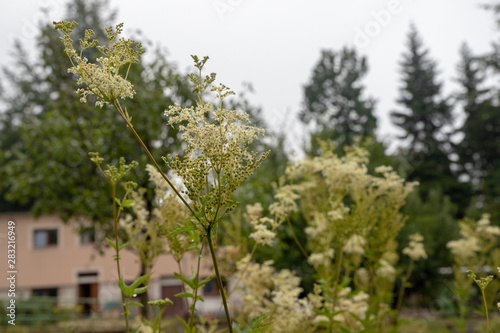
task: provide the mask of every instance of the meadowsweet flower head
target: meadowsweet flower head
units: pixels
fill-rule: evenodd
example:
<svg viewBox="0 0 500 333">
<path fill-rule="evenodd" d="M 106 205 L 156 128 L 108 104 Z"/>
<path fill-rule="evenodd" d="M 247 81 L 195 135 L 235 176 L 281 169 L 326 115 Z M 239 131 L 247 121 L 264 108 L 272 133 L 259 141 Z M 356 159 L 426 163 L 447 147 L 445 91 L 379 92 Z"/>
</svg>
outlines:
<svg viewBox="0 0 500 333">
<path fill-rule="evenodd" d="M 352 254 L 364 255 L 365 253 L 364 246 L 366 245 L 366 241 L 363 237 L 356 234 L 354 234 L 348 239 L 346 244 L 344 245 L 343 249 L 345 253 Z"/>
<path fill-rule="evenodd" d="M 259 224 L 255 226 L 255 232 L 251 233 L 249 237 L 255 240 L 257 244 L 264 245 L 272 245 L 272 242 L 276 235 L 273 231 L 269 230 L 264 224 Z"/>
<path fill-rule="evenodd" d="M 65 51 L 71 61 L 73 66 L 68 69 L 68 72 L 79 76 L 77 83 L 84 86 L 75 92 L 80 95 L 80 102 L 85 103 L 89 95 L 95 95 L 97 98 L 96 106 L 102 107 L 105 103 L 112 103 L 119 98 L 123 99 L 132 98 L 135 93 L 133 86 L 127 79 L 128 70 L 131 64 L 137 63 L 140 56 L 144 51 L 141 44 L 129 39 L 117 38 L 123 29 L 123 23 L 118 24 L 115 28 L 112 27 L 106 28 L 107 37 L 109 42 L 109 47 L 104 45 L 96 46 L 99 42 L 91 38 L 95 33 L 91 30 L 86 30 L 84 38 L 79 40 L 80 44 L 80 50 L 79 54 L 74 48 L 72 39 L 69 36 L 78 23 L 72 22 L 60 21 L 54 23 L 56 30 L 60 30 L 63 34 L 62 41 L 65 47 Z M 96 63 L 91 63 L 83 54 L 84 50 L 96 47 L 101 52 L 102 56 L 96 59 Z M 126 68 L 123 72 L 120 70 Z"/>
<path fill-rule="evenodd" d="M 143 187 L 135 191 L 131 191 L 131 198 L 130 207 L 132 211 L 132 214 L 127 214 L 119 220 L 120 225 L 127 235 L 128 242 L 133 249 L 137 254 L 142 262 L 151 270 L 158 256 L 165 251 L 163 241 L 159 236 L 156 229 L 157 223 L 153 215 L 150 215 L 145 206 L 144 195 L 146 191 Z"/>
<path fill-rule="evenodd" d="M 384 259 L 380 259 L 379 262 L 379 266 L 376 270 L 376 275 L 390 281 L 394 281 L 396 275 L 396 271 L 394 267 L 386 260 Z"/>
<path fill-rule="evenodd" d="M 488 285 L 493 279 L 494 278 L 493 275 L 491 275 L 484 277 L 478 279 L 472 270 L 468 270 L 467 273 L 468 273 L 468 277 L 475 281 L 475 282 L 480 288 L 483 292 Z"/>
<path fill-rule="evenodd" d="M 195 86 L 194 91 L 199 94 L 199 101 L 197 105 L 189 108 L 182 108 L 177 105 L 171 106 L 164 112 L 168 117 L 168 125 L 177 126 L 181 133 L 181 139 L 187 143 L 184 156 L 170 155 L 164 159 L 169 166 L 183 181 L 185 188 L 185 193 L 193 203 L 195 211 L 206 223 L 205 227 L 214 223 L 236 206 L 236 202 L 231 198 L 233 193 L 243 180 L 250 176 L 257 169 L 267 156 L 269 152 L 260 154 L 248 151 L 248 145 L 257 139 L 258 135 L 263 134 L 265 130 L 252 126 L 248 114 L 234 110 L 228 110 L 223 107 L 223 101 L 231 92 L 223 84 L 212 89 L 219 101 L 218 107 L 203 102 L 203 93 L 215 79 L 215 74 L 202 78 L 201 70 L 208 57 L 201 60 L 193 56 L 196 66 L 201 71 L 199 76 L 191 75 L 190 77 Z"/>
<path fill-rule="evenodd" d="M 361 325 L 355 317 L 364 319 L 369 308 L 368 299 L 369 299 L 369 295 L 362 291 L 353 294 L 351 288 L 345 287 L 340 290 L 338 294 L 338 299 L 335 305 L 332 304 L 332 308 L 333 312 L 340 312 L 333 317 L 333 318 L 352 330 L 361 329 Z M 317 322 L 322 317 L 318 316 L 315 321 Z"/>
<path fill-rule="evenodd" d="M 500 236 L 500 227 L 496 226 L 492 226 L 490 220 L 490 214 L 483 214 L 481 218 L 477 221 L 477 223 L 475 231 L 480 234 L 484 237 L 489 238 L 493 238 L 499 236 Z"/>
<path fill-rule="evenodd" d="M 457 240 L 449 241 L 447 244 L 447 246 L 455 257 L 462 262 L 463 262 L 470 258 L 473 258 L 481 249 L 479 245 L 479 241 L 477 237 L 471 236 L 472 237 L 462 238 Z"/>
<path fill-rule="evenodd" d="M 153 211 L 153 217 L 156 224 L 156 229 L 166 238 L 167 242 L 166 246 L 168 251 L 173 255 L 176 261 L 180 261 L 191 245 L 191 240 L 186 234 L 182 233 L 171 234 L 173 231 L 180 227 L 187 225 L 187 221 L 191 217 L 188 209 L 180 200 L 165 180 L 154 166 L 148 164 L 145 169 L 148 172 L 150 181 L 154 182 L 156 208 Z M 180 188 L 180 184 L 174 181 L 174 186 Z"/>
<path fill-rule="evenodd" d="M 262 216 L 262 213 L 263 209 L 261 203 L 256 203 L 253 205 L 246 205 L 246 211 L 247 211 L 244 215 L 245 220 L 249 225 L 254 226 L 258 224 L 259 224 L 259 220 Z"/>
<path fill-rule="evenodd" d="M 365 289 L 369 287 L 370 279 L 370 275 L 367 269 L 363 267 L 357 269 L 355 275 L 356 280 L 355 281 L 360 289 Z"/>
<path fill-rule="evenodd" d="M 292 185 L 283 185 L 278 188 L 274 197 L 275 201 L 269 207 L 270 213 L 274 215 L 280 224 L 286 220 L 291 212 L 297 211 L 298 207 L 295 201 L 300 197 L 297 193 L 297 187 Z"/>
<path fill-rule="evenodd" d="M 407 255 L 413 260 L 417 261 L 421 259 L 427 259 L 427 254 L 423 245 L 423 237 L 421 234 L 417 233 L 415 234 L 410 235 L 410 239 L 409 246 L 404 248 L 402 252 L 403 252 L 403 254 Z"/>
<path fill-rule="evenodd" d="M 334 255 L 334 249 L 330 248 L 326 252 L 316 253 L 312 253 L 307 259 L 310 264 L 316 268 L 320 266 L 327 266 L 333 261 Z"/>
</svg>

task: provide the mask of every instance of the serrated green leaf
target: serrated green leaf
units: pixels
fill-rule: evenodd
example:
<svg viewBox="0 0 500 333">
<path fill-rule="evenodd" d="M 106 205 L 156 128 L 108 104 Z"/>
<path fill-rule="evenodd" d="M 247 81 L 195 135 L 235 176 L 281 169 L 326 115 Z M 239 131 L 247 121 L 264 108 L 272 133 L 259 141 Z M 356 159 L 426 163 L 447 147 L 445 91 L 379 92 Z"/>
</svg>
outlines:
<svg viewBox="0 0 500 333">
<path fill-rule="evenodd" d="M 235 322 L 233 322 L 232 325 L 233 329 L 238 333 L 243 333 L 242 328 Z"/>
<path fill-rule="evenodd" d="M 197 230 L 197 228 L 191 225 L 187 225 L 189 226 L 182 226 L 174 230 L 167 234 L 167 237 L 171 237 L 176 235 L 180 233 L 187 233 L 191 231 Z"/>
<path fill-rule="evenodd" d="M 270 323 L 255 327 L 254 326 L 258 324 L 267 318 L 272 312 L 270 311 L 255 318 L 250 321 L 246 327 L 242 329 L 236 322 L 233 322 L 232 326 L 236 331 L 238 333 L 251 333 L 260 332 L 269 327 L 273 323 Z"/>
<path fill-rule="evenodd" d="M 198 288 L 203 286 L 207 283 L 211 281 L 214 278 L 210 276 L 211 277 L 208 277 L 204 279 L 203 280 L 198 282 Z"/>
<path fill-rule="evenodd" d="M 267 324 L 266 324 L 259 326 L 255 328 L 252 328 L 250 332 L 252 333 L 259 332 L 260 332 L 271 326 L 274 323 L 269 323 Z"/>
<path fill-rule="evenodd" d="M 119 247 L 119 251 L 120 251 L 128 245 L 130 243 L 126 242 L 128 243 L 120 244 Z"/>
<path fill-rule="evenodd" d="M 198 230 L 197 229 L 193 231 L 188 234 L 188 236 L 192 239 L 195 244 L 199 244 L 200 242 L 200 238 Z"/>
<path fill-rule="evenodd" d="M 116 249 L 116 244 L 111 240 L 109 238 L 105 238 L 106 240 L 110 245 L 111 246 L 115 249 L 116 252 L 117 247 Z"/>
<path fill-rule="evenodd" d="M 122 205 L 122 207 L 130 207 L 132 205 L 133 201 L 134 200 L 125 200 Z"/>
<path fill-rule="evenodd" d="M 183 293 L 179 293 L 175 295 L 174 296 L 174 297 L 185 298 L 193 298 L 194 300 L 194 295 L 191 293 L 185 292 L 181 292 Z M 197 301 L 201 301 L 204 302 L 204 300 L 202 296 L 198 295 L 197 294 L 196 299 Z"/>
<path fill-rule="evenodd" d="M 178 315 L 176 316 L 181 323 L 185 330 L 185 332 L 190 333 L 190 332 L 194 332 L 194 326 L 192 331 L 192 329 L 191 329 L 184 319 L 183 319 L 179 316 Z"/>
<path fill-rule="evenodd" d="M 175 272 L 174 275 L 176 277 L 186 284 L 187 285 L 192 289 L 197 289 L 195 288 L 194 279 L 193 281 L 189 280 L 185 277 L 182 275 Z"/>
<path fill-rule="evenodd" d="M 132 297 L 134 293 L 133 292 L 132 288 L 131 288 L 124 283 L 123 278 L 120 278 L 119 283 L 118 282 L 119 287 L 123 294 L 127 297 Z"/>
<path fill-rule="evenodd" d="M 247 326 L 248 327 L 253 328 L 254 325 L 258 324 L 262 321 L 266 319 L 272 312 L 268 312 L 266 313 L 261 315 L 251 320 Z"/>
<path fill-rule="evenodd" d="M 136 306 L 143 307 L 143 304 L 138 302 L 132 301 L 133 302 L 128 302 L 128 304 L 126 305 L 131 306 Z"/>
<path fill-rule="evenodd" d="M 346 327 L 342 326 L 340 326 L 341 331 L 344 333 L 351 333 L 352 331 Z"/>
<path fill-rule="evenodd" d="M 148 286 L 144 286 L 144 287 L 135 288 L 134 290 L 134 294 L 141 294 L 147 291 Z"/>
<path fill-rule="evenodd" d="M 130 288 L 135 289 L 138 287 L 142 284 L 149 279 L 149 278 L 153 273 L 154 272 L 138 277 L 130 286 Z"/>
<path fill-rule="evenodd" d="M 174 297 L 185 298 L 194 298 L 194 295 L 192 293 L 186 292 L 180 292 L 182 293 L 175 294 Z"/>
</svg>

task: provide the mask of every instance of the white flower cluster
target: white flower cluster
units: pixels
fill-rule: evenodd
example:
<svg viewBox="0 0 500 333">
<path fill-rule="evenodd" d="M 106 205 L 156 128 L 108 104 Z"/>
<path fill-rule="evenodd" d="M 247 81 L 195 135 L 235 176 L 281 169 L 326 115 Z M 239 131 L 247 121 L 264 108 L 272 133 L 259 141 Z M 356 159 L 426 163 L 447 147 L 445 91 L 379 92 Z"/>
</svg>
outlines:
<svg viewBox="0 0 500 333">
<path fill-rule="evenodd" d="M 269 207 L 270 213 L 274 215 L 279 224 L 283 223 L 288 217 L 290 213 L 297 211 L 298 207 L 295 201 L 301 197 L 296 193 L 297 189 L 297 186 L 289 185 L 285 185 L 278 188 L 274 197 L 275 201 Z"/>
<path fill-rule="evenodd" d="M 417 261 L 421 259 L 427 259 L 427 254 L 424 247 L 423 242 L 423 237 L 420 233 L 416 233 L 409 236 L 410 239 L 409 246 L 404 248 L 402 252 L 404 253 L 402 254 L 408 255 L 412 260 Z"/>
<path fill-rule="evenodd" d="M 300 279 L 288 270 L 277 271 L 272 267 L 273 261 L 267 261 L 260 265 L 249 261 L 250 257 L 248 256 L 237 262 L 237 275 L 241 278 L 244 288 L 242 295 L 243 305 L 241 310 L 244 315 L 250 319 L 267 312 L 272 311 L 271 320 L 273 323 L 271 327 L 273 333 L 283 333 L 298 332 L 308 324 L 311 314 L 306 310 L 311 308 L 310 302 L 306 299 L 300 299 L 299 296 L 303 290 L 299 287 Z"/>
<path fill-rule="evenodd" d="M 272 242 L 276 235 L 276 233 L 268 229 L 265 224 L 259 224 L 255 226 L 255 232 L 251 233 L 249 237 L 255 240 L 257 244 L 264 245 L 272 245 Z"/>
<path fill-rule="evenodd" d="M 369 298 L 368 294 L 362 291 L 356 293 L 352 293 L 351 287 L 341 288 L 338 294 L 337 304 L 327 303 L 326 306 L 331 308 L 331 312 L 340 312 L 334 316 L 333 319 L 341 323 L 351 331 L 356 330 L 362 327 L 360 322 L 355 318 L 365 319 L 369 306 L 368 302 Z M 325 315 L 318 315 L 313 319 L 313 323 L 328 322 L 329 320 Z"/>
<path fill-rule="evenodd" d="M 252 228 L 254 231 L 248 236 L 255 240 L 257 244 L 262 245 L 272 245 L 272 242 L 276 235 L 274 231 L 278 226 L 274 220 L 266 217 L 262 217 L 262 206 L 259 202 L 255 204 L 246 206 L 247 213 L 244 214 L 245 220 Z M 268 230 L 268 224 L 272 228 Z"/>
<path fill-rule="evenodd" d="M 311 253 L 307 260 L 313 267 L 317 268 L 321 266 L 328 266 L 332 261 L 333 263 L 334 253 L 334 249 L 330 248 L 326 252 L 316 253 Z"/>
<path fill-rule="evenodd" d="M 232 93 L 223 85 L 212 87 L 212 91 L 216 91 L 220 101 L 218 107 L 203 102 L 203 93 L 215 79 L 215 74 L 210 75 L 203 82 L 201 75 L 201 70 L 208 57 L 201 61 L 194 56 L 195 65 L 200 71 L 200 77 L 190 75 L 191 80 L 195 84 L 194 91 L 198 93 L 199 101 L 196 106 L 188 108 L 182 108 L 177 105 L 171 106 L 164 112 L 168 119 L 168 125 L 177 126 L 181 134 L 181 139 L 187 143 L 184 156 L 170 155 L 163 159 L 168 165 L 183 181 L 185 188 L 184 192 L 193 203 L 194 210 L 205 228 L 217 223 L 224 215 L 234 209 L 237 203 L 232 198 L 232 194 L 241 183 L 257 170 L 270 152 L 265 152 L 258 157 L 258 153 L 248 151 L 248 146 L 260 135 L 266 131 L 252 125 L 248 113 L 225 109 L 223 101 L 224 97 Z"/>
<path fill-rule="evenodd" d="M 127 214 L 119 220 L 119 224 L 126 233 L 128 238 L 128 242 L 144 264 L 151 270 L 157 257 L 166 250 L 162 240 L 157 233 L 157 222 L 153 215 L 151 217 L 145 206 L 144 194 L 146 190 L 142 188 L 131 192 L 131 200 L 130 207 L 133 213 L 134 214 Z"/>
<path fill-rule="evenodd" d="M 117 24 L 114 30 L 112 27 L 106 29 L 107 36 L 110 46 L 97 46 L 97 48 L 104 56 L 96 59 L 96 63 L 89 63 L 88 59 L 82 56 L 84 50 L 92 48 L 96 46 L 98 42 L 91 39 L 94 34 L 93 30 L 86 30 L 84 39 L 80 41 L 80 54 L 74 49 L 70 35 L 77 24 L 74 22 L 59 21 L 61 22 L 54 22 L 55 28 L 61 31 L 65 35 L 61 39 L 65 46 L 65 51 L 69 57 L 73 65 L 67 72 L 79 75 L 77 83 L 86 87 L 80 88 L 75 92 L 81 96 L 80 102 L 85 103 L 89 95 L 95 95 L 97 98 L 96 106 L 102 107 L 105 103 L 112 103 L 119 98 L 125 99 L 132 98 L 135 93 L 133 86 L 127 79 L 128 70 L 133 63 L 137 63 L 140 56 L 144 51 L 140 42 L 133 48 L 134 40 L 121 38 L 115 41 L 116 37 L 123 31 L 123 23 Z M 127 71 L 123 76 L 120 70 L 123 66 L 127 67 Z"/>
<path fill-rule="evenodd" d="M 474 236 L 470 236 L 470 237 L 458 239 L 459 240 L 448 241 L 447 246 L 450 250 L 454 256 L 459 258 L 462 260 L 466 260 L 475 256 L 480 250 L 479 242 L 478 238 Z"/>
<path fill-rule="evenodd" d="M 366 241 L 362 236 L 355 234 L 353 234 L 347 241 L 343 248 L 344 253 L 353 254 L 364 255 L 365 251 L 364 246 L 366 245 Z"/>
<path fill-rule="evenodd" d="M 465 219 L 460 222 L 460 232 L 461 238 L 457 240 L 449 241 L 447 246 L 455 257 L 455 260 L 462 265 L 467 264 L 469 260 L 473 260 L 481 252 L 485 253 L 497 245 L 498 241 L 497 240 L 500 235 L 500 228 L 497 226 L 490 226 L 490 214 L 483 214 L 481 218 L 474 224 L 473 220 Z"/>
<path fill-rule="evenodd" d="M 156 206 L 153 210 L 153 217 L 156 224 L 156 228 L 167 240 L 167 250 L 173 255 L 175 260 L 179 262 L 183 258 L 184 254 L 190 246 L 190 239 L 185 233 L 178 233 L 175 235 L 171 235 L 171 232 L 183 225 L 185 225 L 190 216 L 188 209 L 181 201 L 173 191 L 170 186 L 165 180 L 154 166 L 148 164 L 145 169 L 148 172 L 150 181 L 154 182 L 155 190 L 155 194 Z M 183 188 L 178 178 L 173 185 L 177 188 Z"/>
<path fill-rule="evenodd" d="M 500 236 L 500 227 L 496 226 L 492 226 L 490 220 L 490 214 L 483 214 L 481 218 L 477 221 L 476 232 L 480 234 L 484 237 L 488 237 L 490 238 Z"/>
<path fill-rule="evenodd" d="M 394 267 L 388 260 L 384 259 L 380 259 L 379 262 L 379 266 L 375 271 L 377 276 L 385 279 L 392 282 L 395 279 L 396 275 L 396 270 Z"/>
</svg>

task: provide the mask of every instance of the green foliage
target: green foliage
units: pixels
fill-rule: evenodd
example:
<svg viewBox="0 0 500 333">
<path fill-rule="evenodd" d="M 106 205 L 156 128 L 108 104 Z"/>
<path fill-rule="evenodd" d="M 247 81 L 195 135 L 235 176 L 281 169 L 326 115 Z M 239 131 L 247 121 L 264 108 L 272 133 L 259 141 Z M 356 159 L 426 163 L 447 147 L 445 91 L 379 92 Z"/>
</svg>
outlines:
<svg viewBox="0 0 500 333">
<path fill-rule="evenodd" d="M 415 263 L 415 268 L 412 274 L 412 285 L 411 292 L 419 295 L 418 304 L 422 306 L 429 304 L 439 297 L 439 295 L 446 286 L 446 281 L 437 269 L 440 267 L 448 267 L 453 260 L 453 258 L 446 247 L 447 242 L 457 238 L 459 234 L 458 223 L 454 217 L 456 213 L 456 206 L 451 202 L 449 197 L 443 195 L 441 189 L 431 189 L 424 201 L 417 188 L 414 192 L 409 195 L 406 204 L 403 209 L 403 213 L 408 216 L 407 222 L 401 231 L 397 239 L 400 244 L 405 244 L 410 235 L 417 232 L 421 233 L 425 240 L 425 248 L 429 257 L 427 260 Z M 405 271 L 410 264 L 410 260 L 405 256 L 400 260 Z M 403 250 L 403 245 L 401 245 L 399 250 Z"/>
<path fill-rule="evenodd" d="M 273 312 L 268 312 L 266 313 L 261 315 L 251 320 L 245 328 L 241 328 L 236 322 L 233 322 L 233 327 L 237 333 L 252 333 L 264 331 L 267 328 L 272 325 L 272 323 L 262 324 L 264 325 L 256 326 L 257 325 L 258 325 L 268 317 Z"/>
<path fill-rule="evenodd" d="M 360 82 L 367 72 L 368 68 L 366 58 L 358 56 L 355 49 L 344 47 L 341 51 L 337 52 L 329 50 L 323 50 L 319 61 L 314 68 L 311 80 L 304 88 L 304 108 L 300 114 L 300 119 L 305 123 L 314 122 L 314 133 L 311 143 L 314 152 L 319 148 L 316 144 L 316 138 L 334 140 L 339 147 L 354 144 L 358 138 L 373 137 L 376 124 L 376 119 L 374 115 L 375 100 L 363 96 L 364 88 Z"/>
<path fill-rule="evenodd" d="M 462 171 L 476 195 L 472 203 L 484 211 L 492 212 L 493 220 L 500 218 L 500 206 L 496 199 L 500 194 L 499 180 L 500 175 L 498 171 L 500 166 L 498 155 L 500 132 L 500 119 L 497 102 L 498 91 L 487 86 L 488 69 L 492 68 L 497 72 L 494 58 L 482 57 L 475 56 L 465 43 L 460 50 L 461 61 L 458 67 L 458 81 L 461 86 L 458 97 L 461 102 L 466 119 L 459 131 L 463 134 L 463 139 L 457 147 L 460 158 L 460 163 L 463 167 Z"/>
<path fill-rule="evenodd" d="M 135 138 L 123 129 L 124 123 L 117 118 L 117 114 L 105 107 L 101 109 L 79 103 L 74 91 L 78 89 L 73 74 L 66 72 L 70 64 L 58 34 L 51 25 L 41 25 L 39 31 L 38 42 L 35 50 L 26 50 L 19 44 L 15 51 L 15 62 L 1 80 L 11 88 L 0 96 L 6 109 L 0 113 L 2 133 L 0 141 L 0 156 L 3 200 L 1 206 L 10 209 L 10 202 L 31 206 L 32 212 L 37 215 L 55 213 L 65 221 L 76 216 L 83 216 L 101 224 L 101 231 L 110 232 L 108 221 L 112 218 L 112 208 L 109 204 L 109 193 L 95 167 L 86 157 L 88 151 L 98 151 L 113 164 L 122 156 L 129 160 L 136 160 L 143 166 L 147 160 Z M 194 102 L 194 96 L 191 92 L 187 81 L 167 59 L 164 51 L 152 50 L 149 62 L 141 61 L 131 67 L 128 73 L 128 79 L 133 82 L 136 96 L 127 103 L 130 110 L 142 110 L 130 114 L 135 123 L 134 127 L 157 159 L 162 154 L 176 151 L 179 146 L 176 129 L 162 126 L 160 119 L 165 107 L 176 102 L 189 104 Z M 83 28 L 92 27 L 95 33 L 95 38 L 103 42 L 107 39 L 104 27 L 114 18 L 102 1 L 90 1 L 74 0 L 68 4 L 66 16 L 69 21 L 80 22 L 73 33 L 84 36 Z M 137 168 L 134 172 L 139 186 L 144 187 L 149 183 L 147 172 Z M 83 53 L 91 62 L 99 55 L 94 49 L 88 49 Z M 150 190 L 147 195 L 148 201 L 154 198 Z M 34 56 L 34 60 L 27 56 L 27 51 Z"/>
<path fill-rule="evenodd" d="M 467 186 L 457 181 L 456 175 L 452 173 L 450 157 L 454 152 L 450 139 L 450 129 L 452 125 L 452 108 L 450 102 L 442 96 L 442 84 L 437 81 L 437 64 L 429 57 L 429 51 L 425 49 L 416 28 L 412 25 L 408 38 L 408 51 L 404 55 L 401 63 L 402 83 L 400 90 L 400 96 L 397 101 L 402 109 L 390 112 L 393 123 L 404 132 L 398 137 L 409 145 L 403 153 L 411 167 L 408 174 L 408 179 L 420 181 L 420 193 L 424 199 L 433 188 L 441 188 L 444 194 L 450 196 L 453 202 L 459 203 L 460 210 L 467 207 L 470 197 Z"/>
<path fill-rule="evenodd" d="M 139 287 L 141 285 L 145 285 L 152 273 L 150 273 L 150 274 L 138 277 L 131 285 L 126 285 L 123 280 L 124 279 L 120 278 L 119 284 L 118 284 L 124 295 L 129 298 L 132 297 L 137 294 L 141 294 L 147 291 L 147 286 Z"/>
</svg>

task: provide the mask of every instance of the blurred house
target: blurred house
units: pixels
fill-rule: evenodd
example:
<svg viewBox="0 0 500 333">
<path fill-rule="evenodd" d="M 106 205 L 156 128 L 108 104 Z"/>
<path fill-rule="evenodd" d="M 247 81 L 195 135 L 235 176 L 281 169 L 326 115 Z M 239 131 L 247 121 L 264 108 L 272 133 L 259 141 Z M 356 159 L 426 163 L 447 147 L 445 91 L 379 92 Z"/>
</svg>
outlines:
<svg viewBox="0 0 500 333">
<path fill-rule="evenodd" d="M 4 276 L 0 281 L 0 302 L 8 299 L 9 281 L 5 278 L 10 270 L 7 265 L 7 243 L 8 221 L 15 221 L 16 278 L 15 285 L 15 299 L 26 299 L 32 296 L 51 296 L 57 299 L 57 307 L 62 308 L 71 308 L 81 304 L 84 313 L 114 311 L 120 313 L 121 299 L 116 264 L 113 258 L 114 250 L 107 246 L 101 255 L 94 247 L 94 235 L 89 232 L 79 233 L 72 223 L 65 224 L 56 216 L 43 216 L 38 219 L 27 213 L 6 213 L 0 215 L 0 253 L 3 257 L 0 261 L 0 270 Z M 151 300 L 169 298 L 174 301 L 174 306 L 167 308 L 166 315 L 183 315 L 187 312 L 183 299 L 175 298 L 175 294 L 182 292 L 181 281 L 174 277 L 174 272 L 178 272 L 178 265 L 170 254 L 161 254 L 157 262 L 149 284 L 148 292 Z M 138 257 L 130 251 L 124 249 L 121 253 L 120 269 L 126 283 L 134 281 L 140 275 L 140 263 Z M 220 310 L 220 300 L 216 283 L 214 279 L 201 290 L 206 302 L 198 307 L 201 312 L 214 313 Z M 196 271 L 197 257 L 191 256 L 184 259 L 181 263 L 183 273 Z M 202 261 L 200 277 L 203 278 L 211 275 L 209 263 Z M 95 300 L 95 302 L 82 302 L 86 299 Z"/>
</svg>

